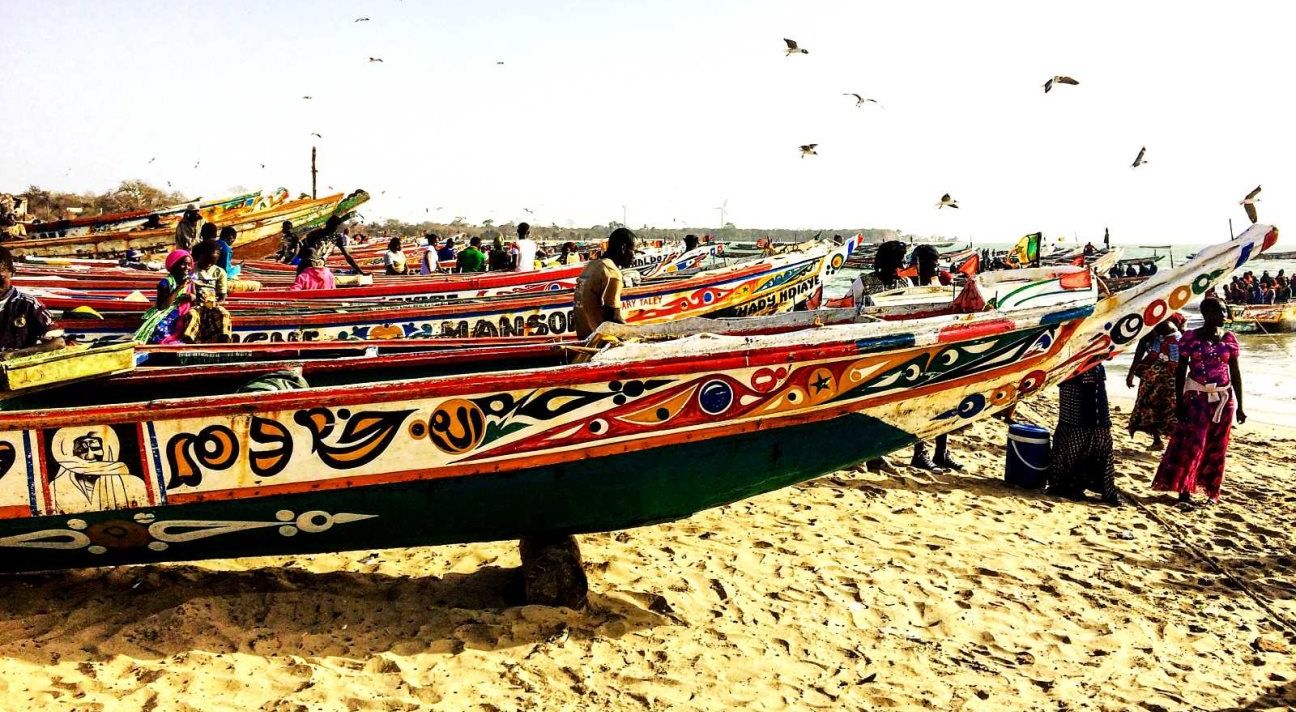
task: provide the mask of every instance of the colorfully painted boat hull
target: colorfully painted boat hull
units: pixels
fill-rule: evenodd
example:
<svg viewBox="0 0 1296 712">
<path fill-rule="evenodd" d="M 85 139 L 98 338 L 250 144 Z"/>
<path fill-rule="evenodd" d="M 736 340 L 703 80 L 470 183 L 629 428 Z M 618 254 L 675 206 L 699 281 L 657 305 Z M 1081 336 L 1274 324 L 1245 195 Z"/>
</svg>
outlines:
<svg viewBox="0 0 1296 712">
<path fill-rule="evenodd" d="M 1008 407 L 1024 397 L 1111 358 L 1277 238 L 1275 229 L 1255 225 L 1236 240 L 1205 250 L 1186 267 L 1160 275 L 1141 287 L 1083 307 L 953 315 L 908 322 L 871 321 L 768 333 L 767 319 L 750 320 L 749 335 L 680 334 L 672 340 L 629 343 L 600 352 L 588 364 L 339 388 L 0 414 L 0 570 L 10 571 L 465 542 L 612 530 L 663 521 L 779 488 L 965 425 Z"/>
</svg>

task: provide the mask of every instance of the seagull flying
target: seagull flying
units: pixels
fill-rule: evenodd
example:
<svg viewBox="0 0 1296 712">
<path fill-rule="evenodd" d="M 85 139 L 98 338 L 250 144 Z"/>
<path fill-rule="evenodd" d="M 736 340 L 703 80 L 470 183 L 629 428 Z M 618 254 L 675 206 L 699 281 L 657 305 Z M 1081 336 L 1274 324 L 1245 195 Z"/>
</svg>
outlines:
<svg viewBox="0 0 1296 712">
<path fill-rule="evenodd" d="M 194 167 L 195 169 L 199 167 L 200 163 L 200 161 L 199 161 L 195 163 Z"/>
<path fill-rule="evenodd" d="M 784 42 L 786 43 L 787 47 L 785 51 L 785 56 L 790 56 L 797 53 L 804 54 L 808 54 L 808 50 L 803 48 L 799 48 L 797 42 L 791 39 L 784 38 Z"/>
<path fill-rule="evenodd" d="M 264 163 L 260 164 L 260 166 L 263 170 L 266 166 L 266 164 L 262 164 Z"/>
<path fill-rule="evenodd" d="M 1142 147 L 1138 153 L 1131 167 L 1136 168 L 1145 163 L 1144 156 L 1146 151 L 1146 147 Z"/>
<path fill-rule="evenodd" d="M 156 159 L 156 157 L 152 157 L 148 162 L 149 164 L 153 163 Z"/>
<path fill-rule="evenodd" d="M 369 57 L 368 60 L 371 63 L 382 63 L 384 59 L 373 57 Z"/>
<path fill-rule="evenodd" d="M 1059 84 L 1078 85 L 1078 81 L 1068 76 L 1063 76 L 1059 75 L 1051 78 L 1044 83 L 1044 92 L 1047 93 L 1051 90 L 1054 84 Z"/>
<path fill-rule="evenodd" d="M 506 63 L 503 61 L 498 61 L 497 60 L 496 65 L 502 66 Z"/>
<path fill-rule="evenodd" d="M 1249 193 L 1240 204 L 1244 206 L 1245 212 L 1253 225 L 1258 221 L 1255 205 L 1259 200 L 1258 196 L 1261 191 L 1261 186 L 1258 186 Z"/>
<path fill-rule="evenodd" d="M 950 194 L 946 193 L 942 197 L 940 201 L 936 206 L 938 209 L 947 207 L 955 209 L 959 208 L 956 200 L 952 198 Z"/>
<path fill-rule="evenodd" d="M 533 212 L 531 209 L 527 208 L 523 208 L 524 212 L 525 212 L 529 214 L 533 214 Z"/>
<path fill-rule="evenodd" d="M 357 23 L 362 22 L 366 22 L 370 21 L 370 18 L 366 17 L 362 17 L 355 19 L 356 24 Z"/>
<path fill-rule="evenodd" d="M 318 133 L 312 132 L 312 136 L 323 139 L 322 138 L 322 135 Z"/>
<path fill-rule="evenodd" d="M 810 144 L 802 145 L 799 147 L 801 154 L 801 159 L 809 155 L 818 155 L 815 149 L 818 143 L 814 143 Z"/>
<path fill-rule="evenodd" d="M 870 102 L 876 104 L 881 107 L 880 103 L 876 99 L 864 97 L 857 93 L 843 93 L 844 96 L 851 96 L 857 99 L 855 107 L 860 107 Z"/>
<path fill-rule="evenodd" d="M 304 100 L 311 100 L 314 98 L 313 97 L 309 95 L 306 95 L 301 98 Z"/>
</svg>

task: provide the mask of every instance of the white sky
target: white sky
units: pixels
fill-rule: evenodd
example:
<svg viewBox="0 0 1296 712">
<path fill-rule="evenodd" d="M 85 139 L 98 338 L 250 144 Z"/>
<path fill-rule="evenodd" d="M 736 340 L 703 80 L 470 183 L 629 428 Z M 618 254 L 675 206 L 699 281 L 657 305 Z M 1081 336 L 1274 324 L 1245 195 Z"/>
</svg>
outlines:
<svg viewBox="0 0 1296 712">
<path fill-rule="evenodd" d="M 509 220 L 584 225 L 620 220 L 625 204 L 630 225 L 714 226 L 726 198 L 731 221 L 742 227 L 867 226 L 1005 242 L 1031 230 L 1095 240 L 1108 225 L 1118 243 L 1209 242 L 1226 235 L 1228 217 L 1240 231 L 1246 219 L 1237 201 L 1262 183 L 1261 220 L 1279 225 L 1296 216 L 1296 144 L 1290 40 L 1296 8 L 1292 2 L 575 2 L 364 0 L 345 2 L 93 2 L 5 0 L 1 1 L 0 189 L 103 190 L 133 176 L 209 198 L 241 186 L 309 191 L 308 148 L 320 147 L 320 193 L 364 187 L 373 194 L 366 218 Z M 1043 94 L 1043 80 L 1057 72 L 1082 82 Z M 856 108 L 843 91 L 877 97 L 887 108 Z M 798 40 L 811 54 L 783 57 L 784 36 Z M 962 204 L 958 211 L 933 207 L 947 190 Z M 800 159 L 797 145 L 817 141 L 820 156 Z M 1133 171 L 1129 165 L 1144 144 L 1149 164 Z"/>
</svg>

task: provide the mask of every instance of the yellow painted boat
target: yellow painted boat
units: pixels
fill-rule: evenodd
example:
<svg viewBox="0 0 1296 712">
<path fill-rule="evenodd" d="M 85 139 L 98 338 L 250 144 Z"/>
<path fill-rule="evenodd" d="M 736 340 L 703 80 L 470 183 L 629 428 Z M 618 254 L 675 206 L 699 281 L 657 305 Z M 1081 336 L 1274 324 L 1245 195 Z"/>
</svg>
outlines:
<svg viewBox="0 0 1296 712">
<path fill-rule="evenodd" d="M 1296 302 L 1291 303 L 1268 305 L 1229 305 L 1230 319 L 1231 324 L 1236 327 L 1253 329 L 1268 332 L 1291 332 L 1296 331 Z"/>
<path fill-rule="evenodd" d="M 0 398 L 7 393 L 27 392 L 36 389 L 131 371 L 135 367 L 134 344 L 129 342 L 97 346 L 76 344 L 54 351 L 29 355 L 0 362 Z"/>
</svg>

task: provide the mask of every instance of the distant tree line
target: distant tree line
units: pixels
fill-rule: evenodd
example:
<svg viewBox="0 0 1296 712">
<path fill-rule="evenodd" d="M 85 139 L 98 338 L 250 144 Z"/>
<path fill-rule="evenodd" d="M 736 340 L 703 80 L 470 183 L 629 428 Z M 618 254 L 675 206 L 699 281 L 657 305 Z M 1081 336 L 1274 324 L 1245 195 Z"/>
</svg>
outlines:
<svg viewBox="0 0 1296 712">
<path fill-rule="evenodd" d="M 150 210 L 182 203 L 191 198 L 176 191 L 168 192 L 157 188 L 142 180 L 126 180 L 113 189 L 102 193 L 86 192 L 80 194 L 46 190 L 34 185 L 18 195 L 27 199 L 27 212 L 30 218 L 36 218 L 47 221 L 71 217 L 68 208 L 81 208 L 84 216 L 140 210 Z"/>
</svg>

